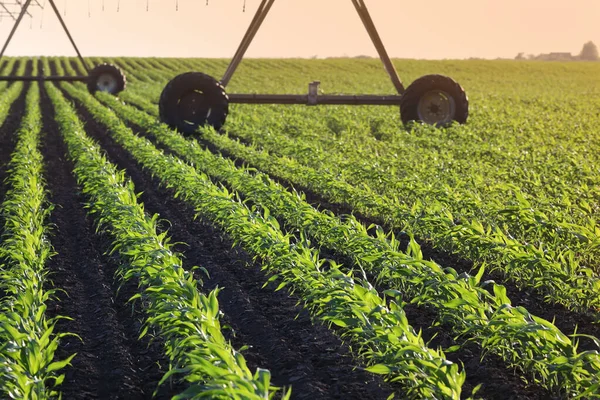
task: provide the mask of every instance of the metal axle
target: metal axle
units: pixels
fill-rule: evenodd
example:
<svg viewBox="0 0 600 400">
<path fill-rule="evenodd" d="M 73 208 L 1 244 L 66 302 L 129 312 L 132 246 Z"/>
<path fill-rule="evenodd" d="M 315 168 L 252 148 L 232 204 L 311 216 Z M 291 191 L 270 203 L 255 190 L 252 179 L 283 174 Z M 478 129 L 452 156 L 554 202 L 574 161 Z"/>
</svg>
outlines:
<svg viewBox="0 0 600 400">
<path fill-rule="evenodd" d="M 271 104 L 294 105 L 368 105 L 391 106 L 400 106 L 402 96 L 398 95 L 381 96 L 377 95 L 318 95 L 315 103 L 309 103 L 309 95 L 273 94 L 228 94 L 230 103 L 245 104 Z"/>
<path fill-rule="evenodd" d="M 313 82 L 309 84 L 309 93 L 305 95 L 281 94 L 229 94 L 229 103 L 246 104 L 276 104 L 299 105 L 306 105 L 310 106 L 319 105 L 377 105 L 386 106 L 401 105 L 402 95 L 391 95 L 387 96 L 375 95 L 318 95 L 319 82 Z"/>
</svg>

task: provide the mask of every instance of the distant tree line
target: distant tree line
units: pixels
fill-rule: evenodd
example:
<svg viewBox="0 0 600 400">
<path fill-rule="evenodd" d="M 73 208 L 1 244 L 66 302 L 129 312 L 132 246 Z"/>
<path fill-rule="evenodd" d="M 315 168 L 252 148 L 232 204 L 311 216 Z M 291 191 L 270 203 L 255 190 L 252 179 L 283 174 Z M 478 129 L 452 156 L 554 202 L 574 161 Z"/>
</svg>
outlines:
<svg viewBox="0 0 600 400">
<path fill-rule="evenodd" d="M 600 58 L 598 48 L 591 40 L 583 45 L 583 47 L 579 55 L 572 55 L 571 53 L 561 52 L 554 52 L 536 55 L 530 54 L 526 56 L 521 52 L 514 58 L 517 60 L 527 60 L 560 61 L 574 61 L 578 60 L 585 61 L 598 61 Z"/>
</svg>

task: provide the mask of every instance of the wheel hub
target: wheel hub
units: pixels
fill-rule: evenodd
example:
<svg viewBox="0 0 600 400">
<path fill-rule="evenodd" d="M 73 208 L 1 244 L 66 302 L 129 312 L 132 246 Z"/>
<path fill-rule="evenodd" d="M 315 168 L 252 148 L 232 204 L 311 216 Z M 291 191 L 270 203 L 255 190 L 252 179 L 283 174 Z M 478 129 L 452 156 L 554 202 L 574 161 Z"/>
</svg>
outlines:
<svg viewBox="0 0 600 400">
<path fill-rule="evenodd" d="M 99 91 L 111 93 L 116 93 L 118 87 L 118 83 L 117 79 L 113 74 L 105 73 L 98 76 L 96 85 L 98 90 Z"/>
<path fill-rule="evenodd" d="M 428 124 L 435 125 L 444 125 L 449 123 L 453 120 L 456 110 L 456 105 L 454 99 L 449 94 L 444 91 L 438 90 L 433 90 L 424 94 L 420 99 L 418 104 L 417 111 L 420 120 Z"/>
<path fill-rule="evenodd" d="M 192 91 L 185 94 L 179 99 L 178 106 L 179 115 L 182 120 L 191 125 L 204 125 L 210 116 L 212 111 L 212 109 L 208 103 L 205 94 L 199 91 Z"/>
</svg>

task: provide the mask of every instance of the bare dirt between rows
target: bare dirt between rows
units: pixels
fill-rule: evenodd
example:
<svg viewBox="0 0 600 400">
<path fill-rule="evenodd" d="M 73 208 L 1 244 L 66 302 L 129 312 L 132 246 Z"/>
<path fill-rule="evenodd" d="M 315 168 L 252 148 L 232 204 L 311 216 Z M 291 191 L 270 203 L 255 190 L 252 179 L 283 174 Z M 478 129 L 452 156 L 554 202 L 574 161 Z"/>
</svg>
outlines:
<svg viewBox="0 0 600 400">
<path fill-rule="evenodd" d="M 158 180 L 152 178 L 137 165 L 130 155 L 111 139 L 105 128 L 94 122 L 82 106 L 78 104 L 76 109 L 86 122 L 86 132 L 99 141 L 111 160 L 121 168 L 126 169 L 138 192 L 143 192 L 141 198 L 148 212 L 158 214 L 164 219 L 163 228 L 168 229 L 173 241 L 186 243 L 175 248 L 184 255 L 184 267 L 201 266 L 209 270 L 210 278 L 197 276 L 205 281 L 205 290 L 211 290 L 218 286 L 223 288 L 219 295 L 220 307 L 224 314 L 224 324 L 233 328 L 225 333 L 236 349 L 247 344 L 251 348 L 243 352 L 252 371 L 259 367 L 269 369 L 272 374 L 272 383 L 278 386 L 293 386 L 293 399 L 331 398 L 348 399 L 385 399 L 394 390 L 377 376 L 355 368 L 359 364 L 350 356 L 348 348 L 324 326 L 311 323 L 308 314 L 296 305 L 298 299 L 287 294 L 285 290 L 275 292 L 275 284 L 261 288 L 268 278 L 243 250 L 233 246 L 231 241 L 209 223 L 202 220 L 194 220 L 194 209 L 175 199 L 171 191 L 160 188 Z"/>
<path fill-rule="evenodd" d="M 526 385 L 518 374 L 505 367 L 505 363 L 499 358 L 495 356 L 488 356 L 480 362 L 481 350 L 477 345 L 470 343 L 464 345 L 459 352 L 447 354 L 447 358 L 452 361 L 464 366 L 467 376 L 467 381 L 463 387 L 465 397 L 479 384 L 484 383 L 478 394 L 490 399 L 550 399 L 551 395 L 541 387 Z M 433 348 L 441 347 L 447 348 L 456 344 L 451 333 L 451 326 L 434 326 L 437 316 L 434 310 L 409 304 L 405 308 L 408 320 L 414 328 L 423 332 L 424 339 Z M 139 127 L 132 124 L 128 124 L 136 133 L 149 139 L 159 148 L 168 154 L 177 155 L 173 152 L 159 143 L 149 134 Z M 348 265 L 352 263 L 330 250 L 322 249 L 321 253 L 322 257 L 331 258 Z M 285 226 L 282 220 L 280 226 Z M 212 147 L 213 152 L 218 151 Z M 320 209 L 322 204 L 318 203 Z"/>
<path fill-rule="evenodd" d="M 49 199 L 55 206 L 50 221 L 54 226 L 51 241 L 57 254 L 51 259 L 48 265 L 53 286 L 64 290 L 67 294 L 59 293 L 59 300 L 50 304 L 48 314 L 52 317 L 57 315 L 68 316 L 74 320 L 60 320 L 56 331 L 76 333 L 82 340 L 69 336 L 61 341 L 57 354 L 58 359 L 64 359 L 77 352 L 71 366 L 65 369 L 66 379 L 60 387 L 64 399 L 146 399 L 150 398 L 164 372 L 156 362 L 166 365 L 159 343 L 148 346 L 147 340 L 138 340 L 141 316 L 137 313 L 132 315 L 132 307 L 125 302 L 136 290 L 135 286 L 127 285 L 122 288 L 119 297 L 115 296 L 117 286 L 112 278 L 116 268 L 115 260 L 103 254 L 110 246 L 106 237 L 94 234 L 95 230 L 91 220 L 87 217 L 84 208 L 85 198 L 81 195 L 72 172 L 74 166 L 66 158 L 66 149 L 55 121 L 53 107 L 44 89 L 42 96 L 43 128 L 42 150 L 45 161 L 47 186 L 50 192 Z M 157 398 L 169 398 L 181 389 L 164 387 Z"/>
</svg>

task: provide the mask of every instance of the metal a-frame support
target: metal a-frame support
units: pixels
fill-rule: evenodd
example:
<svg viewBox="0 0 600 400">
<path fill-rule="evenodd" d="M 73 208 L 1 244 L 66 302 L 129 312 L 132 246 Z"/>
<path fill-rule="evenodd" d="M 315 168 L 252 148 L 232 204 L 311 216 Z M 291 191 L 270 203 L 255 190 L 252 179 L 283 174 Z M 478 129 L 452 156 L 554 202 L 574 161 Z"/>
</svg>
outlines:
<svg viewBox="0 0 600 400">
<path fill-rule="evenodd" d="M 309 85 L 309 95 L 263 94 L 229 94 L 230 103 L 269 104 L 306 104 L 310 105 L 323 104 L 354 104 L 377 105 L 399 105 L 401 97 L 405 89 L 376 28 L 364 0 L 351 0 L 378 53 L 391 80 L 399 95 L 382 96 L 374 95 L 318 95 L 318 88 L 319 82 L 314 82 Z M 225 88 L 230 81 L 262 24 L 276 0 L 262 0 L 252 21 L 220 82 Z"/>
<path fill-rule="evenodd" d="M 31 76 L 27 77 L 23 76 L 0 76 L 0 81 L 26 81 L 41 80 L 64 81 L 86 81 L 89 76 Z M 72 37 L 58 9 L 55 4 L 54 0 L 48 0 L 61 25 L 75 50 L 79 59 L 87 72 L 89 73 L 89 68 Z M 37 0 L 26 0 L 22 7 L 21 11 L 0 53 L 0 60 L 1 60 L 7 48 L 24 16 L 28 13 L 28 9 L 32 2 Z"/>
</svg>

